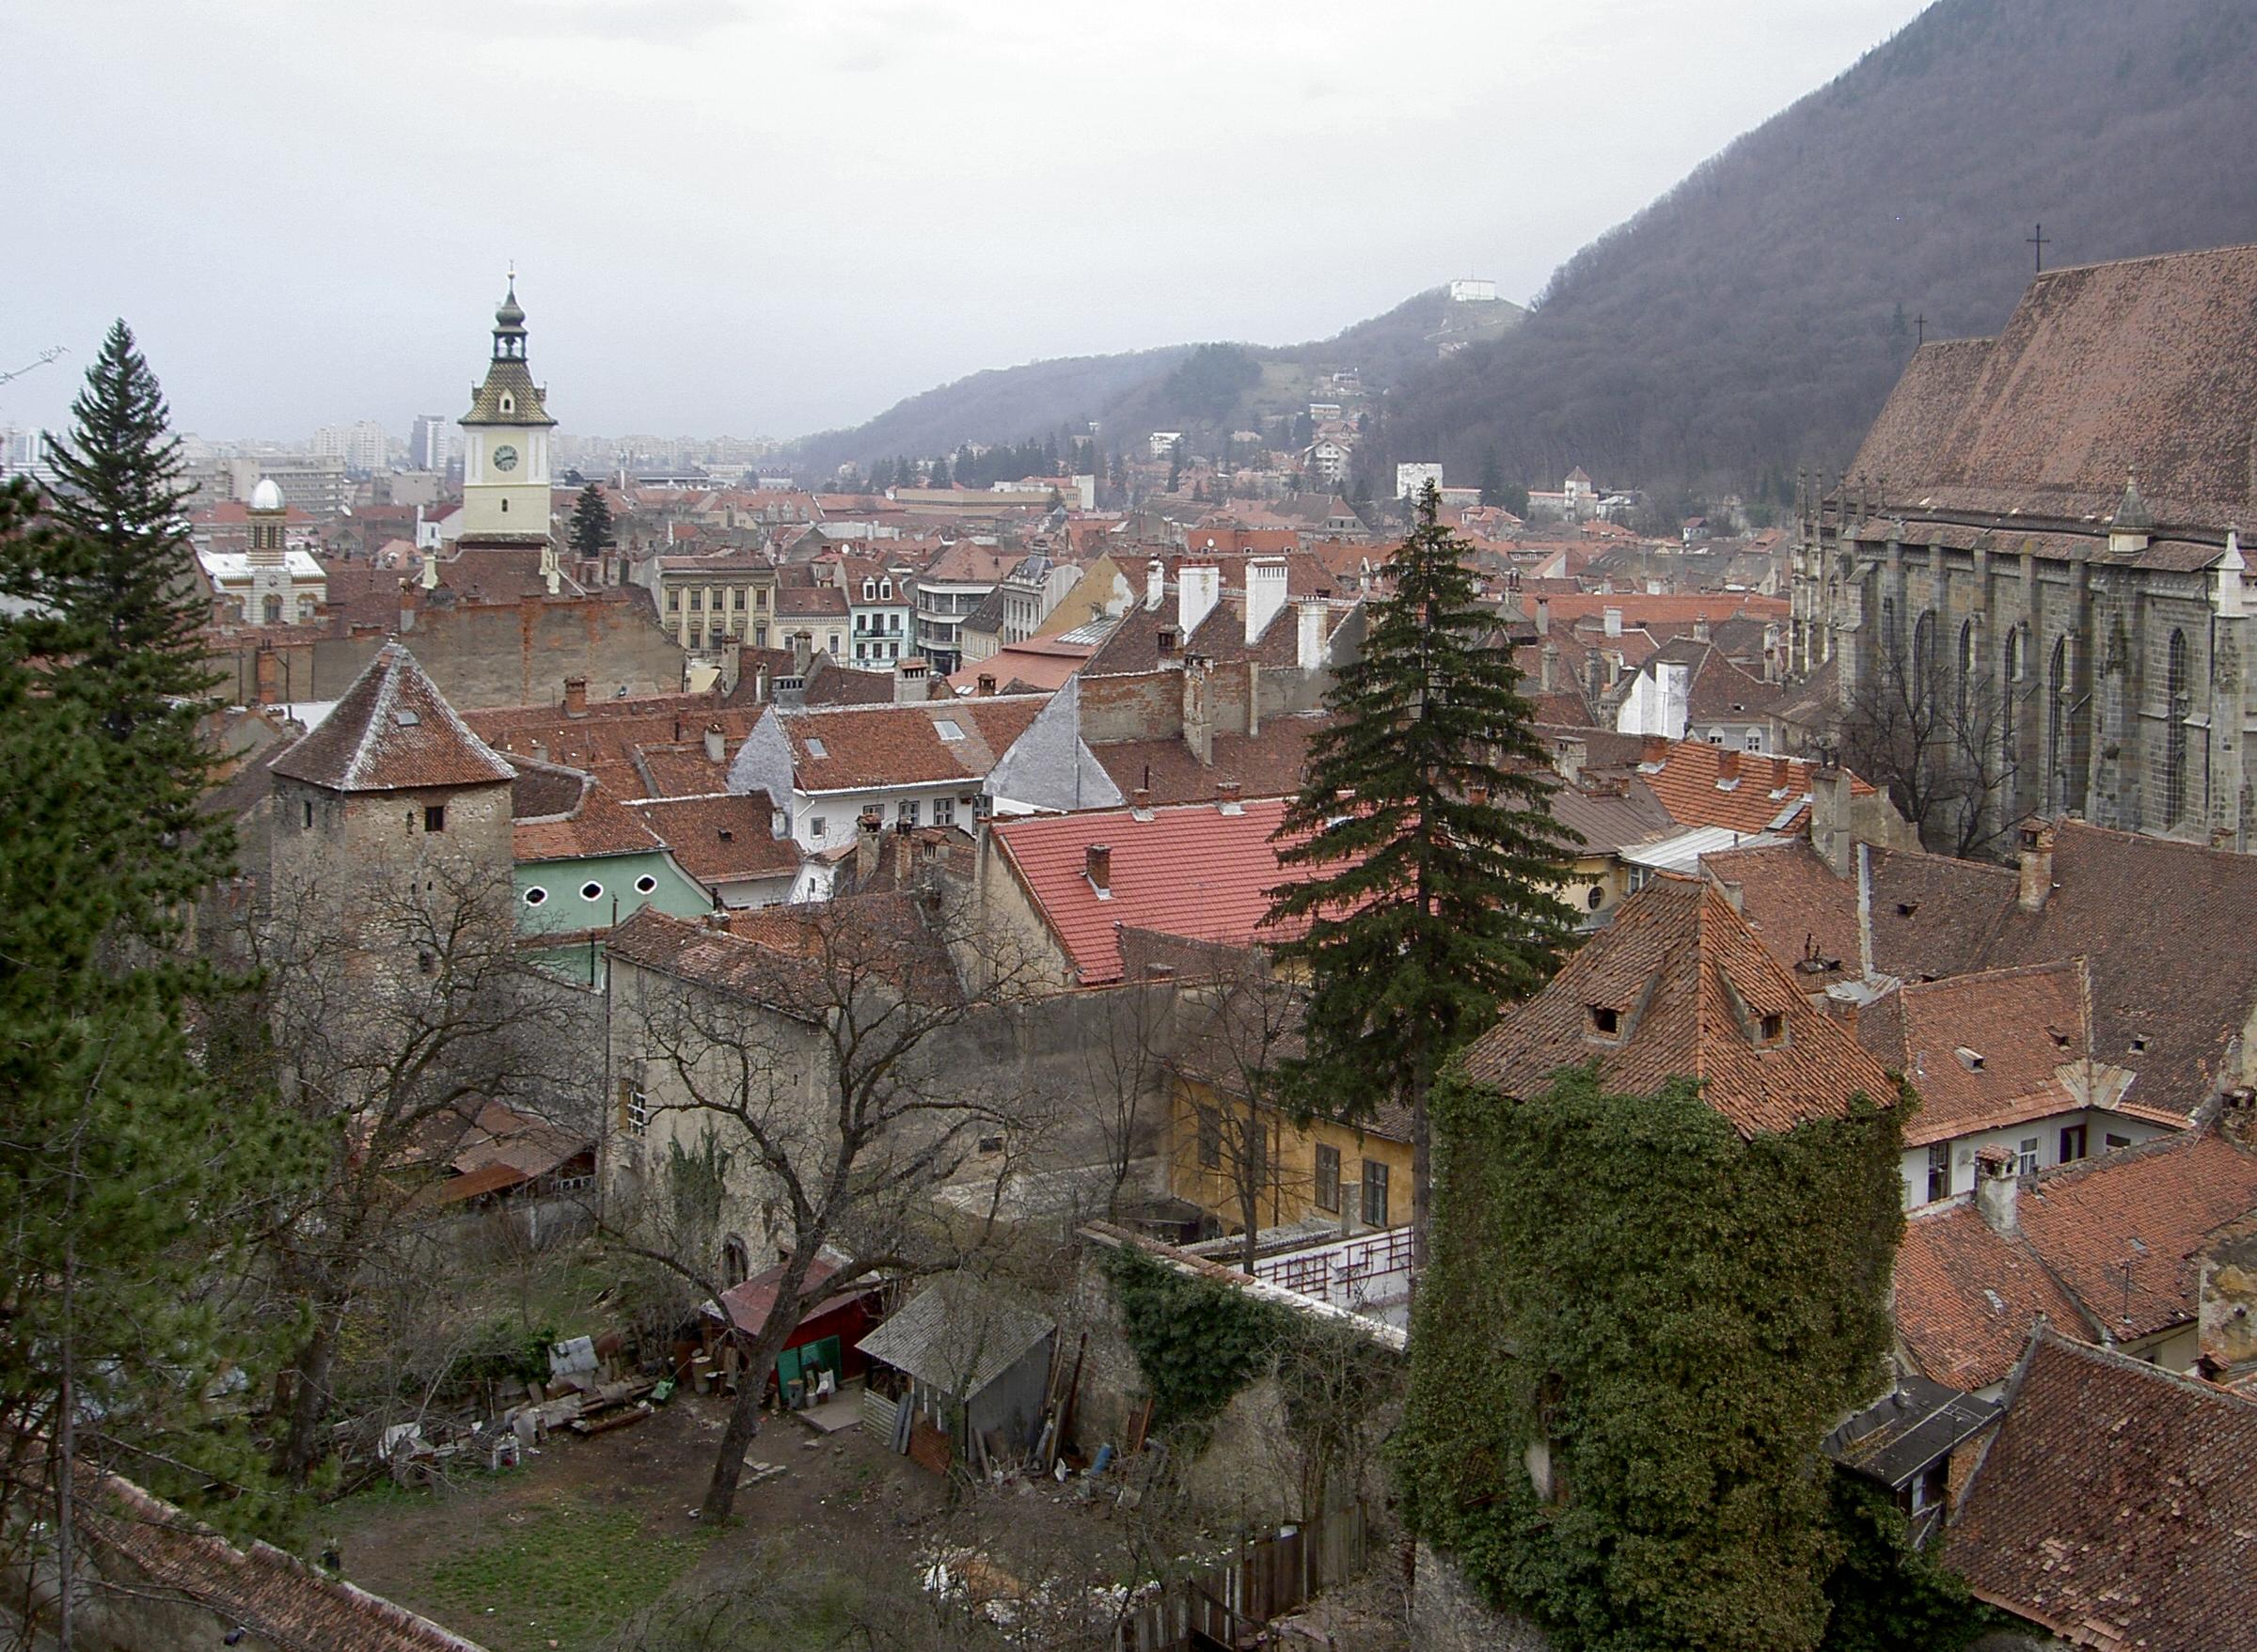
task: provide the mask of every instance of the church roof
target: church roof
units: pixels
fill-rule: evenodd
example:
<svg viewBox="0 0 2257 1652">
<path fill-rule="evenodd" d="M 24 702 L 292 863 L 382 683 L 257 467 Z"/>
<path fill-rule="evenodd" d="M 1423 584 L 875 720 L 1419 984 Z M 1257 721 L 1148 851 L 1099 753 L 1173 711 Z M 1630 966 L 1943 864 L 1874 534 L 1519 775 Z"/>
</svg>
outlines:
<svg viewBox="0 0 2257 1652">
<path fill-rule="evenodd" d="M 2257 244 L 2044 272 L 2033 281 L 1997 338 L 1930 343 L 1917 353 L 1857 454 L 1850 474 L 1884 485 L 1890 505 L 1931 499 L 1936 506 L 2107 518 L 2133 503 L 2132 515 L 2185 522 L 2221 520 L 2255 500 L 2247 410 L 2257 398 Z"/>
<path fill-rule="evenodd" d="M 326 718 L 285 751 L 272 765 L 274 773 L 334 791 L 354 793 L 511 782 L 516 776 L 511 765 L 465 724 L 409 653 L 399 642 L 387 642 L 348 689 Z"/>
</svg>

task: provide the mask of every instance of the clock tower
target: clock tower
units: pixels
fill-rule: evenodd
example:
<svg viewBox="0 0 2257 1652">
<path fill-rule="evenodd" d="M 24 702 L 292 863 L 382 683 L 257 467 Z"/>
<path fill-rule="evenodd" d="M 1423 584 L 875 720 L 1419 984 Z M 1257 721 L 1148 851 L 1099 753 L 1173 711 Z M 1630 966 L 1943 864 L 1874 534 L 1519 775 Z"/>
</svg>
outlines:
<svg viewBox="0 0 2257 1652">
<path fill-rule="evenodd" d="M 546 540 L 549 533 L 550 496 L 549 433 L 557 422 L 545 413 L 544 387 L 533 383 L 527 361 L 525 314 L 514 296 L 513 269 L 508 292 L 495 315 L 493 355 L 483 385 L 474 386 L 472 407 L 459 421 L 465 433 L 463 540 Z"/>
</svg>

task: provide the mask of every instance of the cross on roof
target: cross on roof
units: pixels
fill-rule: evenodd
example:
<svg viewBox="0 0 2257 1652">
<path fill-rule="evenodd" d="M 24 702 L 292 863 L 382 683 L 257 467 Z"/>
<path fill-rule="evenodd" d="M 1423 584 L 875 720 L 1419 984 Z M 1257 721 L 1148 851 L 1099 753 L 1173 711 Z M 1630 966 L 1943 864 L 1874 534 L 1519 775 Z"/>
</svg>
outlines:
<svg viewBox="0 0 2257 1652">
<path fill-rule="evenodd" d="M 2034 227 L 2033 236 L 2026 239 L 2026 244 L 2032 244 L 2035 251 L 2035 272 L 2042 274 L 2044 248 L 2050 239 L 2044 236 L 2042 222 Z"/>
</svg>

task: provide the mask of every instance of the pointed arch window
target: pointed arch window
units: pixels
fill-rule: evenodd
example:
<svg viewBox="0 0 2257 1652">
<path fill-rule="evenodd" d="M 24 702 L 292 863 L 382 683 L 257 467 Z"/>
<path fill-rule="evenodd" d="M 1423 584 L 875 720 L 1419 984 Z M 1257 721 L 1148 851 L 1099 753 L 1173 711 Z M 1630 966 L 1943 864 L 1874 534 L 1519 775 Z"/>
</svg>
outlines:
<svg viewBox="0 0 2257 1652">
<path fill-rule="evenodd" d="M 2164 779 L 2164 809 L 2166 825 L 2175 826 L 2184 820 L 2187 798 L 2187 717 L 2192 710 L 2188 681 L 2187 646 L 2184 631 L 2173 629 L 2168 644 L 2166 688 L 2167 692 Z"/>
</svg>

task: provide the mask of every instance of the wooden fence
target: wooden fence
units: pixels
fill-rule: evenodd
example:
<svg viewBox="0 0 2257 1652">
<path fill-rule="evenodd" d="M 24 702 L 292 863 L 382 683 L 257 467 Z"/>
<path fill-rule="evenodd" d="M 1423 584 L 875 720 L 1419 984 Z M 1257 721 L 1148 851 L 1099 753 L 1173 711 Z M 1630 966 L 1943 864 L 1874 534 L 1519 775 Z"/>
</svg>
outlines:
<svg viewBox="0 0 2257 1652">
<path fill-rule="evenodd" d="M 1368 1560 L 1369 1523 L 1365 1506 L 1361 1503 L 1334 1512 L 1317 1524 L 1248 1544 L 1230 1560 L 1170 1583 L 1120 1627 L 1119 1652 L 1173 1652 L 1214 1646 L 1233 1648 L 1251 1644 L 1262 1626 L 1299 1608 L 1316 1595 L 1360 1573 Z"/>
</svg>

